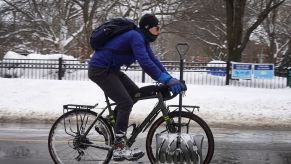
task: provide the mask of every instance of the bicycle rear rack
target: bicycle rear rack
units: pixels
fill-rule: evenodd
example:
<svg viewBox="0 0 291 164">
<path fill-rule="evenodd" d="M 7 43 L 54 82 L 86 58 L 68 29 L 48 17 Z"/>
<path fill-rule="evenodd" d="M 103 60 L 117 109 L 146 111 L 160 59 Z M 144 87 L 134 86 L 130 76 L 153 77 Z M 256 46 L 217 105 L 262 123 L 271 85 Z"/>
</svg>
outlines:
<svg viewBox="0 0 291 164">
<path fill-rule="evenodd" d="M 182 110 L 192 113 L 194 113 L 195 109 L 199 112 L 200 106 L 194 106 L 186 105 L 182 105 Z M 169 112 L 170 110 L 170 108 L 177 108 L 172 111 L 179 111 L 179 105 L 168 105 L 167 108 Z"/>
<path fill-rule="evenodd" d="M 96 107 L 98 104 L 91 106 L 93 105 L 84 105 L 70 104 L 66 104 L 68 105 L 63 105 L 63 113 L 66 113 L 73 110 L 90 110 Z"/>
</svg>

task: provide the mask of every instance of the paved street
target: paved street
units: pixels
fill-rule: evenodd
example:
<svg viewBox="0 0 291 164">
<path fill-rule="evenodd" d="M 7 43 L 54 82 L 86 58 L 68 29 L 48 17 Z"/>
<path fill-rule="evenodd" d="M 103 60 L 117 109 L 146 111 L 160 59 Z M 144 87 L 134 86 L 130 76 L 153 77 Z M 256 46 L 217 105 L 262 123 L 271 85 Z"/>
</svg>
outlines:
<svg viewBox="0 0 291 164">
<path fill-rule="evenodd" d="M 291 164 L 291 131 L 259 130 L 231 129 L 219 129 L 215 128 L 213 131 L 215 138 L 216 149 L 214 157 L 212 161 L 213 164 Z M 0 127 L 0 164 L 21 164 L 25 163 L 34 164 L 51 164 L 53 163 L 49 155 L 47 147 L 47 138 L 50 125 L 36 124 L 31 125 L 27 124 L 2 124 Z M 145 134 L 141 134 L 134 146 L 140 147 L 145 151 L 144 143 L 145 145 Z M 146 156 L 136 163 L 149 163 Z M 133 163 L 131 162 L 121 162 L 124 163 Z"/>
</svg>

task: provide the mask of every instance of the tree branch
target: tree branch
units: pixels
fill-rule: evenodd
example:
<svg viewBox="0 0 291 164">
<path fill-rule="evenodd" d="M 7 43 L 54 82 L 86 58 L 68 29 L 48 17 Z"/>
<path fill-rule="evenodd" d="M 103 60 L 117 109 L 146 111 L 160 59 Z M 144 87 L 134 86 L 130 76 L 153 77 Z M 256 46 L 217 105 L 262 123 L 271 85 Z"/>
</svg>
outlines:
<svg viewBox="0 0 291 164">
<path fill-rule="evenodd" d="M 283 0 L 276 4 L 272 6 L 271 7 L 271 3 L 274 1 L 272 0 L 270 0 L 270 1 L 264 11 L 259 14 L 258 18 L 254 24 L 250 27 L 247 30 L 242 42 L 240 49 L 242 50 L 246 47 L 247 43 L 249 40 L 250 36 L 252 33 L 264 20 L 272 10 L 280 6 L 285 0 Z"/>
</svg>

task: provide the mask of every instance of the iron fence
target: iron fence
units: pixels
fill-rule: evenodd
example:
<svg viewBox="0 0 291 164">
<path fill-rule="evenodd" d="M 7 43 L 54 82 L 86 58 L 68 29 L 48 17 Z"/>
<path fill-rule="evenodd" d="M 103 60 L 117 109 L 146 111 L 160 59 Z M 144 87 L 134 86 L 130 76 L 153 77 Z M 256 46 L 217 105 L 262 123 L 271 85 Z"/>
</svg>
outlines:
<svg viewBox="0 0 291 164">
<path fill-rule="evenodd" d="M 5 78 L 14 78 L 37 79 L 72 80 L 88 80 L 87 73 L 88 65 L 88 61 L 72 60 L 64 60 L 61 58 L 57 59 L 3 59 L 0 63 L 0 77 Z M 216 85 L 221 86 L 226 85 L 227 79 L 226 81 L 227 76 L 226 75 L 227 69 L 226 64 L 218 63 L 194 63 L 186 62 L 184 65 L 184 78 L 187 84 L 208 85 Z M 287 79 L 284 75 L 287 70 L 283 70 L 275 69 L 275 77 L 272 79 L 257 79 L 253 78 L 249 80 L 243 80 L 229 79 L 229 85 L 238 86 L 261 88 L 283 88 L 287 87 Z M 144 82 L 149 83 L 154 82 L 148 75 L 144 73 L 138 64 L 134 64 L 127 68 L 125 67 L 121 68 L 125 70 L 126 74 L 134 81 L 140 83 Z M 170 61 L 172 62 L 162 62 L 166 69 L 175 77 L 179 78 L 179 62 Z"/>
</svg>

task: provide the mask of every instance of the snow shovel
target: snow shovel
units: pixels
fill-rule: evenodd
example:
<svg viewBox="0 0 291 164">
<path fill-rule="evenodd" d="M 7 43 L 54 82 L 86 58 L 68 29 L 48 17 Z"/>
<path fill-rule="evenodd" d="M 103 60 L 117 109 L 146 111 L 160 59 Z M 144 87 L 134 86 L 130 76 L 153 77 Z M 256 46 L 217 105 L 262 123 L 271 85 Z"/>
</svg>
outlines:
<svg viewBox="0 0 291 164">
<path fill-rule="evenodd" d="M 203 164 L 202 155 L 202 144 L 204 137 L 200 135 L 192 135 L 185 133 L 181 133 L 181 123 L 182 101 L 182 92 L 179 95 L 179 111 L 180 115 L 178 119 L 179 126 L 178 127 L 178 133 L 171 133 L 156 134 L 156 153 L 157 163 L 177 163 L 198 164 Z M 179 43 L 175 46 L 180 56 L 180 81 L 183 81 L 183 76 L 184 62 L 185 56 L 190 46 L 186 43 Z"/>
</svg>

